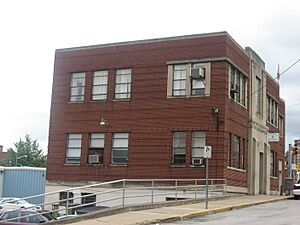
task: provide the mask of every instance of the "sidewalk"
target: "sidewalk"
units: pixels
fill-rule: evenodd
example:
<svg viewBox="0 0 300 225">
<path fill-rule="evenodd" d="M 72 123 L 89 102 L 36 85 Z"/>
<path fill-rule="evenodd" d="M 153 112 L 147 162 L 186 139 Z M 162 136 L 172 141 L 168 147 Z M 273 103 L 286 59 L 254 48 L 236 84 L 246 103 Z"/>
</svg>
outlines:
<svg viewBox="0 0 300 225">
<path fill-rule="evenodd" d="M 164 207 L 159 208 L 136 211 L 131 211 L 129 212 L 89 219 L 71 223 L 65 223 L 71 225 L 127 225 L 150 224 L 164 222 L 169 222 L 186 218 L 216 213 L 229 211 L 235 209 L 243 208 L 254 205 L 277 201 L 284 200 L 288 199 L 288 196 L 278 196 L 258 195 L 254 196 L 250 195 L 246 195 L 244 196 L 236 196 L 218 200 L 209 201 L 208 206 L 208 210 L 205 210 L 205 202 L 190 204 L 176 206 Z"/>
</svg>

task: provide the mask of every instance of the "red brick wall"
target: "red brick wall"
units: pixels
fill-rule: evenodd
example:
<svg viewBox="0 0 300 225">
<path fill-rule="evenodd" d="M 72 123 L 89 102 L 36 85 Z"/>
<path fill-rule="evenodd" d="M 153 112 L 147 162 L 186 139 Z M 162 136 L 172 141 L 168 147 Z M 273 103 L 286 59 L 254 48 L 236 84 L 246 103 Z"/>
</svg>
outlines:
<svg viewBox="0 0 300 225">
<path fill-rule="evenodd" d="M 249 70 L 248 58 L 233 41 L 225 35 L 221 36 L 138 44 L 133 44 L 64 52 L 57 51 L 55 60 L 50 125 L 47 178 L 49 180 L 111 180 L 123 178 L 204 178 L 204 167 L 196 168 L 190 167 L 191 131 L 206 131 L 206 144 L 213 147 L 213 156 L 209 163 L 209 177 L 214 178 L 229 178 L 235 185 L 245 186 L 245 172 L 231 172 L 227 171 L 228 159 L 228 132 L 247 138 L 247 110 L 228 99 L 228 69 L 229 65 L 227 61 L 220 61 L 211 63 L 211 97 L 202 97 L 167 99 L 167 61 L 219 57 L 227 57 L 245 71 Z M 129 132 L 129 141 L 128 166 L 115 166 L 110 164 L 112 132 Z M 130 101 L 119 101 L 113 100 L 114 92 L 114 76 L 117 68 L 132 68 L 132 96 Z M 187 161 L 184 168 L 175 168 L 171 166 L 172 152 L 172 131 L 187 131 Z M 88 135 L 92 132 L 106 132 L 103 165 L 87 165 L 88 149 Z M 103 102 L 91 102 L 91 92 L 92 70 L 109 70 L 108 93 L 108 99 Z M 83 133 L 81 165 L 65 165 L 66 138 L 68 133 Z M 85 99 L 84 103 L 69 103 L 69 82 L 70 73 L 81 71 L 87 72 L 86 79 Z M 211 113 L 211 109 L 214 105 L 220 109 L 218 131 L 216 118 Z M 106 127 L 99 127 L 100 118 L 105 118 L 110 124 Z"/>
<path fill-rule="evenodd" d="M 274 99 L 278 102 L 278 114 L 282 116 L 285 120 L 285 104 L 283 100 L 279 98 L 279 86 L 277 82 L 271 78 L 272 77 L 267 76 L 267 94 L 268 94 Z M 284 158 L 285 146 L 285 130 L 282 137 L 281 135 L 278 143 L 274 142 L 269 142 L 271 150 L 272 151 L 276 152 L 277 156 L 275 160 L 276 160 L 275 167 L 275 174 L 277 178 L 279 174 L 278 167 L 278 161 L 281 160 L 283 164 L 283 170 L 284 168 L 285 162 Z M 271 178 L 271 190 L 278 190 L 279 184 L 279 179 L 273 178 Z M 272 132 L 279 132 L 279 127 L 276 127 L 270 123 L 267 123 L 269 128 L 269 132 L 274 133 Z M 284 176 L 283 174 L 283 178 L 284 180 Z"/>
</svg>

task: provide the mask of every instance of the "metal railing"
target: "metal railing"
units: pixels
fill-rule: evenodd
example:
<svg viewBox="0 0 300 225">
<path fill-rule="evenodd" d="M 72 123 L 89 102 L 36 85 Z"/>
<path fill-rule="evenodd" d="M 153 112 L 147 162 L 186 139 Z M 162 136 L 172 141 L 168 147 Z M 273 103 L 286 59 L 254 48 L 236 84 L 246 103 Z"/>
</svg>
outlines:
<svg viewBox="0 0 300 225">
<path fill-rule="evenodd" d="M 94 210 L 98 210 L 111 207 L 133 205 L 149 203 L 161 203 L 169 200 L 198 199 L 205 199 L 205 179 L 153 179 L 149 180 L 141 179 L 122 179 L 113 181 L 112 181 L 78 187 L 74 187 L 23 198 L 24 200 L 31 201 L 38 198 L 44 198 L 44 203 L 38 204 L 48 213 L 50 213 L 56 217 L 63 215 L 67 216 L 86 212 L 92 209 Z M 227 192 L 227 179 L 209 179 L 209 184 L 208 188 L 209 196 L 224 196 Z M 23 216 L 18 218 L 29 218 L 33 216 Z M 16 218 L 11 218 L 4 221 L 16 220 Z M 43 214 L 46 212 L 39 212 L 36 214 Z M 12 210 L 9 212 L 18 211 L 16 210 Z"/>
</svg>

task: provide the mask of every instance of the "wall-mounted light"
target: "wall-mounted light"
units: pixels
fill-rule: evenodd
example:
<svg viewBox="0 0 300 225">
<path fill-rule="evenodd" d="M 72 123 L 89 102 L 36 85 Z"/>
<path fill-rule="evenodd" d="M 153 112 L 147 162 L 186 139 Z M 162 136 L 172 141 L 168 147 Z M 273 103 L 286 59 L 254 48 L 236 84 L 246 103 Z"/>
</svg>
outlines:
<svg viewBox="0 0 300 225">
<path fill-rule="evenodd" d="M 217 115 L 219 112 L 219 108 L 215 107 L 212 107 L 212 113 L 213 115 Z"/>
<path fill-rule="evenodd" d="M 109 124 L 108 121 L 103 118 L 101 118 L 100 125 L 101 126 L 107 126 Z"/>
</svg>

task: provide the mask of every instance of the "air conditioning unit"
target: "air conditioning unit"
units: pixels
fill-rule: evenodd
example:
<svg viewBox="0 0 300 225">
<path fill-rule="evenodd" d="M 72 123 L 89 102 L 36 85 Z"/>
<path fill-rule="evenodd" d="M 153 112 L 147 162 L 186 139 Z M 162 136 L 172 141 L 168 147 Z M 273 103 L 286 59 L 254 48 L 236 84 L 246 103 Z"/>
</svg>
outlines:
<svg viewBox="0 0 300 225">
<path fill-rule="evenodd" d="M 205 77 L 205 69 L 200 67 L 201 68 L 191 68 L 191 77 L 200 79 L 204 79 Z"/>
<path fill-rule="evenodd" d="M 192 164 L 195 166 L 199 166 L 204 164 L 204 158 L 192 158 Z"/>
<path fill-rule="evenodd" d="M 239 86 L 236 84 L 231 83 L 230 90 L 232 93 L 238 93 L 239 91 Z"/>
<path fill-rule="evenodd" d="M 89 164 L 99 164 L 99 155 L 89 155 Z"/>
<path fill-rule="evenodd" d="M 193 149 L 192 156 L 194 158 L 199 158 L 204 157 L 204 147 L 201 147 Z"/>
</svg>

